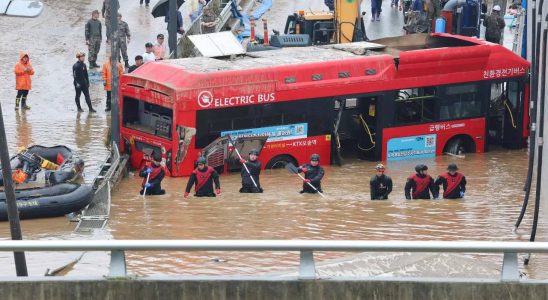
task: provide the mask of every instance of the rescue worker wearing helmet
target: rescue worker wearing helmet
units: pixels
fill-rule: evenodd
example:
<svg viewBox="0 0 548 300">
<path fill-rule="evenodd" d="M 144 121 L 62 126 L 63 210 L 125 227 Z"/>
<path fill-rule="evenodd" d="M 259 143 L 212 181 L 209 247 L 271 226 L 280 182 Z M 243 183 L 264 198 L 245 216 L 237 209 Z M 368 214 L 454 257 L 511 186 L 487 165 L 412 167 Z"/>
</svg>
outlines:
<svg viewBox="0 0 548 300">
<path fill-rule="evenodd" d="M 491 14 L 484 20 L 483 24 L 486 28 L 485 33 L 485 40 L 494 43 L 499 44 L 502 36 L 502 32 L 505 26 L 504 20 L 500 13 L 501 9 L 500 5 L 494 5 Z"/>
<path fill-rule="evenodd" d="M 161 157 L 159 154 L 153 153 L 153 150 L 148 148 L 143 150 L 145 163 L 139 174 L 140 177 L 143 177 L 142 186 L 140 193 L 142 195 L 146 187 L 146 195 L 161 195 L 165 194 L 165 190 L 161 189 L 161 182 L 165 176 L 165 172 L 163 167 L 161 164 Z"/>
<path fill-rule="evenodd" d="M 450 199 L 456 199 L 463 198 L 466 190 L 466 180 L 465 176 L 461 173 L 457 172 L 458 168 L 456 164 L 452 163 L 448 165 L 446 173 L 439 175 L 435 181 L 435 185 L 438 187 L 442 184 L 444 190 L 443 194 L 443 198 Z"/>
<path fill-rule="evenodd" d="M 72 69 L 74 81 L 73 82 L 76 91 L 75 100 L 78 112 L 83 112 L 80 103 L 80 97 L 82 93 L 83 93 L 90 113 L 95 111 L 92 107 L 89 91 L 89 86 L 90 86 L 88 74 L 87 67 L 85 63 L 85 53 L 81 52 L 76 53 L 77 62 L 73 65 Z"/>
<path fill-rule="evenodd" d="M 258 160 L 259 151 L 256 149 L 251 149 L 249 152 L 249 160 L 241 159 L 240 158 L 240 162 L 247 167 L 247 171 L 242 165 L 241 175 L 242 181 L 242 186 L 239 192 L 242 193 L 262 193 L 263 191 L 260 185 L 259 178 L 260 173 L 261 169 L 261 164 Z M 257 185 L 257 187 L 252 183 L 251 176 Z"/>
<path fill-rule="evenodd" d="M 370 188 L 371 200 L 384 200 L 388 199 L 388 195 L 392 192 L 392 180 L 389 176 L 385 175 L 386 167 L 382 164 L 378 164 L 375 168 L 376 174 L 371 177 L 370 184 Z"/>
<path fill-rule="evenodd" d="M 188 197 L 190 192 L 193 185 L 195 185 L 195 192 L 194 196 L 199 197 L 214 197 L 220 194 L 221 192 L 220 188 L 219 175 L 213 167 L 207 166 L 206 159 L 200 156 L 197 161 L 197 168 L 194 170 L 189 178 L 184 194 L 184 198 Z M 213 184 L 215 184 L 215 191 L 214 193 Z"/>
<path fill-rule="evenodd" d="M 438 199 L 439 195 L 437 187 L 434 183 L 433 179 L 428 173 L 428 168 L 425 164 L 420 164 L 415 167 L 416 174 L 411 175 L 407 180 L 404 190 L 406 199 L 408 200 L 415 199 L 430 199 L 430 192 L 434 199 Z"/>
<path fill-rule="evenodd" d="M 324 169 L 319 165 L 320 157 L 318 154 L 312 154 L 310 158 L 310 163 L 304 165 L 298 168 L 298 172 L 301 172 L 305 174 L 305 179 L 303 182 L 303 189 L 299 193 L 312 193 L 323 192 L 321 188 L 321 180 L 325 173 Z M 309 183 L 317 189 L 317 191 L 308 185 Z"/>
</svg>

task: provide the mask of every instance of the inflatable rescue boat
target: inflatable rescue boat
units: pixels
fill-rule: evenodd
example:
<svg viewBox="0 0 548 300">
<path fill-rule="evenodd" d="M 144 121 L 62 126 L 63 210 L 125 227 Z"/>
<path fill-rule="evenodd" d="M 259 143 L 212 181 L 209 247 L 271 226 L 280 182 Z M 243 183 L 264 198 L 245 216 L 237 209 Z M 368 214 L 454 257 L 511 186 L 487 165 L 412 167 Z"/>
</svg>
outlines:
<svg viewBox="0 0 548 300">
<path fill-rule="evenodd" d="M 94 192 L 91 186 L 73 183 L 83 174 L 84 162 L 77 154 L 67 147 L 62 146 L 47 147 L 36 145 L 28 148 L 21 148 L 16 155 L 10 159 L 10 166 L 12 170 L 12 178 L 15 185 L 16 200 L 21 219 L 59 216 L 80 210 L 91 202 Z M 0 190 L 0 220 L 7 220 L 7 210 L 5 193 Z M 3 175 L 0 171 L 0 186 L 4 185 Z"/>
</svg>

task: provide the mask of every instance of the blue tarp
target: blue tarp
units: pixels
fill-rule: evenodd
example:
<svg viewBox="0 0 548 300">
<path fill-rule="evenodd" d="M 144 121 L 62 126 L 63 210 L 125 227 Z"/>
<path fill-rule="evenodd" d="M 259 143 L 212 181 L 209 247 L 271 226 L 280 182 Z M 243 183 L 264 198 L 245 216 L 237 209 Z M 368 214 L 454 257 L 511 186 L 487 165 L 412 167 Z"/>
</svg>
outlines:
<svg viewBox="0 0 548 300">
<path fill-rule="evenodd" d="M 234 0 L 233 0 L 231 4 L 233 17 L 240 18 L 241 23 L 245 29 L 237 38 L 241 41 L 245 38 L 250 36 L 250 18 L 247 14 L 243 14 L 238 11 Z M 261 4 L 252 14 L 253 17 L 256 21 L 256 25 L 258 24 L 257 21 L 271 8 L 273 0 L 263 0 Z"/>
</svg>

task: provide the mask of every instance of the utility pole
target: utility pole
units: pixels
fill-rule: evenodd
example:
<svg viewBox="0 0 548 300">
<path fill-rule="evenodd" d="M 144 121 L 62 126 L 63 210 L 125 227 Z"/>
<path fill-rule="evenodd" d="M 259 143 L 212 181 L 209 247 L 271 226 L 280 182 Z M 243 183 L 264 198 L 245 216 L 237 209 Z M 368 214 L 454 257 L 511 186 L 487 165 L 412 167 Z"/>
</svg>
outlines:
<svg viewBox="0 0 548 300">
<path fill-rule="evenodd" d="M 169 0 L 169 8 L 168 15 L 169 13 L 168 34 L 168 42 L 170 50 L 170 54 L 173 54 L 174 57 L 177 57 L 177 35 L 178 27 L 177 20 L 178 16 L 177 13 L 178 9 L 177 4 L 177 0 Z"/>
<path fill-rule="evenodd" d="M 119 85 L 118 62 L 119 53 L 118 42 L 118 19 L 117 21 L 119 5 L 118 0 L 106 0 L 110 1 L 111 11 L 110 21 L 111 23 L 111 34 L 110 38 L 111 44 L 111 115 L 111 141 L 118 145 L 120 136 L 119 125 L 120 122 L 119 117 Z"/>
<path fill-rule="evenodd" d="M 22 240 L 22 235 L 16 200 L 14 191 L 10 161 L 5 131 L 2 109 L 0 104 L 0 161 L 2 168 L 4 191 L 6 196 L 7 212 L 10 225 L 10 229 L 12 240 Z M 28 276 L 25 256 L 24 252 L 14 252 L 14 257 L 17 276 Z"/>
</svg>

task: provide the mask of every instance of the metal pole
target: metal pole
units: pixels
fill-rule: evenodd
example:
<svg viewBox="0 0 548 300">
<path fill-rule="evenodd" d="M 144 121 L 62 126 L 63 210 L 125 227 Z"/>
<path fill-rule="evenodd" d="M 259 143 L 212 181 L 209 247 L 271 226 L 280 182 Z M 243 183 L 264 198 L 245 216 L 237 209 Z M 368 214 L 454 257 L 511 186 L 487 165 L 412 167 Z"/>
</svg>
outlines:
<svg viewBox="0 0 548 300">
<path fill-rule="evenodd" d="M 111 52 L 112 56 L 111 65 L 111 141 L 118 145 L 120 136 L 119 125 L 119 86 L 118 63 L 119 52 L 118 43 L 118 20 L 117 20 L 119 5 L 117 0 L 108 0 L 111 4 L 111 35 L 110 39 L 111 43 Z"/>
<path fill-rule="evenodd" d="M 177 57 L 177 33 L 178 29 L 177 18 L 178 18 L 177 11 L 178 11 L 177 4 L 177 0 L 169 0 L 169 9 L 168 38 L 168 42 L 170 50 L 170 54 L 173 54 L 173 57 Z"/>
<path fill-rule="evenodd" d="M 7 212 L 9 221 L 12 240 L 22 240 L 22 235 L 14 190 L 13 185 L 9 154 L 6 137 L 3 116 L 1 105 L 0 106 L 0 162 L 2 166 L 2 170 L 4 187 L 4 191 L 6 196 Z M 24 252 L 14 252 L 14 257 L 17 276 L 28 276 L 25 256 Z"/>
</svg>

